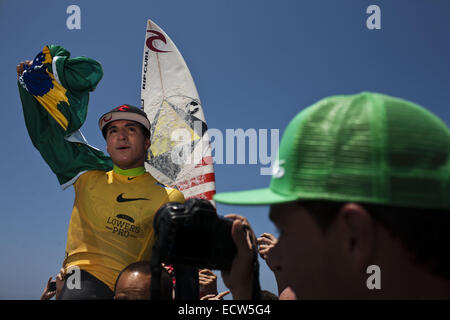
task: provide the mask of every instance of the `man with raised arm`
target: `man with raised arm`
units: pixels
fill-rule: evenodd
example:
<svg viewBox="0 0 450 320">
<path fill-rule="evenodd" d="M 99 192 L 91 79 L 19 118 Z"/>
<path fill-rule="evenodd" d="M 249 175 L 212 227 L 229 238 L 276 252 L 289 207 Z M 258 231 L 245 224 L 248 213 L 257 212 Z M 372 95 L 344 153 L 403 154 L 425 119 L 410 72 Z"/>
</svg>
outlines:
<svg viewBox="0 0 450 320">
<path fill-rule="evenodd" d="M 66 271 L 76 270 L 74 274 L 66 273 L 66 282 L 59 299 L 112 299 L 115 281 L 120 271 L 133 262 L 150 259 L 152 248 L 155 238 L 152 222 L 156 210 L 166 202 L 184 202 L 184 196 L 177 190 L 161 184 L 146 171 L 144 165 L 150 142 L 150 123 L 145 113 L 138 108 L 128 105 L 121 105 L 100 117 L 99 126 L 106 141 L 109 157 L 99 150 L 89 145 L 79 130 L 87 115 L 89 92 L 94 90 L 103 75 L 102 67 L 98 62 L 86 57 L 70 58 L 70 53 L 61 46 L 48 45 L 31 61 L 22 62 L 17 66 L 18 84 L 27 129 L 33 144 L 56 175 L 63 190 L 73 184 L 75 192 L 75 199 L 68 231 L 65 264 Z M 80 276 L 80 285 L 76 285 L 77 268 Z"/>
</svg>

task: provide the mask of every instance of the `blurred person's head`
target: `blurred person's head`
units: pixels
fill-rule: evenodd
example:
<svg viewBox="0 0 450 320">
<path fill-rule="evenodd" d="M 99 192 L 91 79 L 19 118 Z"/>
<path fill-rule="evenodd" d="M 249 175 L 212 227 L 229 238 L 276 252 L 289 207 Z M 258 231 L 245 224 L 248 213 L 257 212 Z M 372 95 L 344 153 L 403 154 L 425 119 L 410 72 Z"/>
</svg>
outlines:
<svg viewBox="0 0 450 320">
<path fill-rule="evenodd" d="M 278 300 L 278 296 L 275 294 L 267 290 L 261 290 L 260 293 L 260 299 L 263 300 Z"/>
<path fill-rule="evenodd" d="M 150 261 L 140 261 L 131 264 L 121 271 L 115 283 L 114 299 L 119 300 L 150 300 L 151 298 L 150 290 L 151 280 L 151 272 Z M 165 269 L 162 267 L 161 278 L 161 299 L 168 300 L 172 300 L 172 280 Z"/>
<path fill-rule="evenodd" d="M 381 94 L 364 93 L 350 96 L 337 96 L 324 99 L 299 113 L 288 125 L 282 139 L 269 188 L 264 189 L 217 194 L 215 201 L 231 204 L 254 205 L 271 205 L 270 217 L 280 231 L 278 242 L 271 252 L 276 271 L 298 298 L 421 298 L 450 297 L 450 250 L 447 245 L 450 241 L 450 156 L 450 133 L 448 127 L 437 117 L 425 109 L 413 103 Z M 372 272 L 379 275 L 379 290 L 370 285 Z M 379 271 L 372 271 L 371 266 L 379 267 Z"/>
</svg>

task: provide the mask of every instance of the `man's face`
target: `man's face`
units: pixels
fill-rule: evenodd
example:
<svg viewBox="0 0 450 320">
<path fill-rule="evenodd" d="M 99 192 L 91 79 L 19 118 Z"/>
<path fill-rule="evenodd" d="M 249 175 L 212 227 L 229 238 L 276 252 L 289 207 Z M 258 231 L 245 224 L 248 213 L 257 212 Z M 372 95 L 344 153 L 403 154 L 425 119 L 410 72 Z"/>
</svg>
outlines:
<svg viewBox="0 0 450 320">
<path fill-rule="evenodd" d="M 271 206 L 270 217 L 280 232 L 277 245 L 272 249 L 271 258 L 275 271 L 285 284 L 291 287 L 298 299 L 321 299 L 332 298 L 342 285 L 339 281 L 344 281 L 338 276 L 345 268 L 345 264 L 340 257 L 339 242 L 332 231 L 324 233 L 318 224 L 307 210 L 296 202 Z"/>
<path fill-rule="evenodd" d="M 124 272 L 120 277 L 117 283 L 116 288 L 114 299 L 119 300 L 150 300 L 150 292 L 151 274 L 144 274 L 140 272 Z"/>
<path fill-rule="evenodd" d="M 107 151 L 111 157 L 114 164 L 123 169 L 129 169 L 143 166 L 148 148 L 150 147 L 150 141 L 146 138 L 141 130 L 140 126 L 137 122 L 126 120 L 117 120 L 109 124 L 106 133 Z"/>
</svg>

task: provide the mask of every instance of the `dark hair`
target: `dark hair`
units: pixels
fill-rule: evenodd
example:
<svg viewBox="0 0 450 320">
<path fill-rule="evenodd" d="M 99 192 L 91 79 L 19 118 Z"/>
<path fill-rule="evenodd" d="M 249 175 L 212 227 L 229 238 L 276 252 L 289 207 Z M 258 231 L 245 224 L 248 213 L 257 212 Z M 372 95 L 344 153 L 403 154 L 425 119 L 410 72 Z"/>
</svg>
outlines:
<svg viewBox="0 0 450 320">
<path fill-rule="evenodd" d="M 374 220 L 382 225 L 390 231 L 393 237 L 399 238 L 402 242 L 414 256 L 416 264 L 421 265 L 431 272 L 444 278 L 450 278 L 450 210 L 446 209 L 430 209 L 398 207 L 374 204 L 367 204 L 357 203 L 368 211 Z M 335 219 L 340 209 L 346 202 L 320 201 L 303 201 L 298 203 L 307 209 L 319 224 L 325 234 Z"/>
<path fill-rule="evenodd" d="M 145 138 L 150 139 L 150 132 L 145 126 L 140 123 L 136 122 L 139 128 L 140 126 L 141 131 L 143 134 Z M 105 125 L 102 130 L 102 134 L 105 140 L 106 140 L 106 137 L 108 128 L 114 121 Z"/>
<path fill-rule="evenodd" d="M 279 300 L 279 297 L 273 293 L 267 290 L 261 290 L 260 293 L 260 299 L 263 300 Z"/>
<path fill-rule="evenodd" d="M 139 261 L 129 265 L 122 270 L 119 274 L 116 280 L 114 287 L 114 292 L 115 294 L 118 281 L 122 274 L 128 272 L 138 272 L 147 275 L 151 275 L 151 268 L 150 261 Z M 169 274 L 165 268 L 162 268 L 161 277 L 161 300 L 172 300 L 172 295 L 173 285 L 172 278 Z"/>
</svg>

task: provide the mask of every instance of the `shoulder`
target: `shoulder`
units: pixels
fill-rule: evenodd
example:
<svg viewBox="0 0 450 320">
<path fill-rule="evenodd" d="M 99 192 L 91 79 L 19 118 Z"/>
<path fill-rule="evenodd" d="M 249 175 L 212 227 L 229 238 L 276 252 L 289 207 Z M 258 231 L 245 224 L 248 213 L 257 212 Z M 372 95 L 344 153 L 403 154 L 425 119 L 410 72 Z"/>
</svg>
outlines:
<svg viewBox="0 0 450 320">
<path fill-rule="evenodd" d="M 78 185 L 86 183 L 92 180 L 101 178 L 102 179 L 107 179 L 111 171 L 107 172 L 108 171 L 96 170 L 88 170 L 83 172 L 78 175 L 76 180 L 73 183 L 75 189 Z"/>
<path fill-rule="evenodd" d="M 108 176 L 109 173 L 113 171 L 94 170 L 87 170 L 80 175 L 79 179 L 87 179 L 99 177 L 104 177 Z"/>
<path fill-rule="evenodd" d="M 164 184 L 156 180 L 155 179 L 154 185 L 160 188 L 164 189 L 167 194 L 169 203 L 170 202 L 179 202 L 183 203 L 185 200 L 185 199 L 182 193 L 177 189 Z"/>
<path fill-rule="evenodd" d="M 175 189 L 173 189 L 169 195 L 169 201 L 172 202 L 177 202 L 184 203 L 185 201 L 185 199 L 183 195 L 179 190 Z"/>
</svg>

